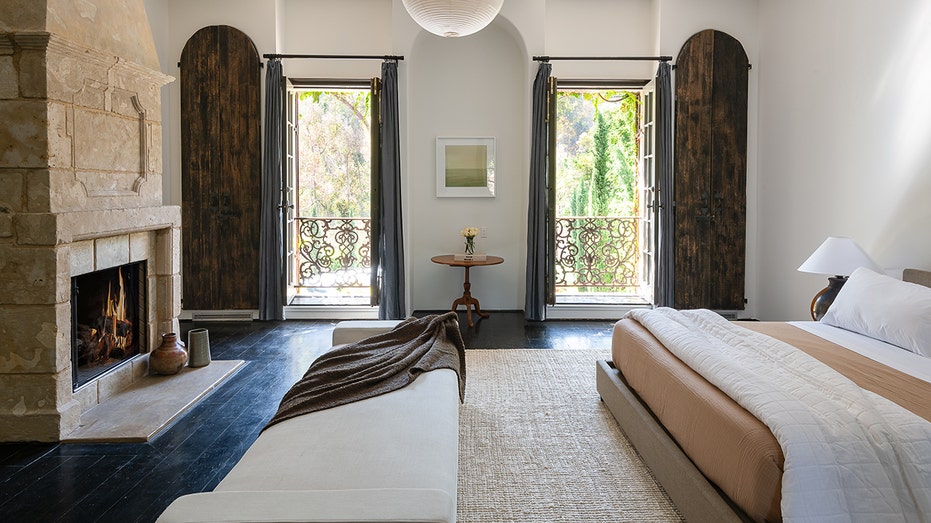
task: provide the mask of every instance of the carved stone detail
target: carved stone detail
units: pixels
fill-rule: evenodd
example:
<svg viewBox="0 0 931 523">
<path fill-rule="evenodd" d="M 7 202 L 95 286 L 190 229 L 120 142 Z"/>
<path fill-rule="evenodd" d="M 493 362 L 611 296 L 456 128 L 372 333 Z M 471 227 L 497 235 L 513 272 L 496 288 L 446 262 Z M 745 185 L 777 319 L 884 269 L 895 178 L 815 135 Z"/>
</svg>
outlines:
<svg viewBox="0 0 931 523">
<path fill-rule="evenodd" d="M 14 53 L 13 44 L 10 35 L 6 33 L 0 33 L 0 55 L 10 55 Z"/>
<path fill-rule="evenodd" d="M 83 89 L 74 95 L 72 131 L 70 135 L 72 142 L 74 176 L 87 197 L 122 196 L 139 195 L 149 173 L 149 148 L 151 144 L 148 135 L 147 111 L 143 106 L 137 93 L 88 81 Z M 97 102 L 101 105 L 92 108 Z"/>
</svg>

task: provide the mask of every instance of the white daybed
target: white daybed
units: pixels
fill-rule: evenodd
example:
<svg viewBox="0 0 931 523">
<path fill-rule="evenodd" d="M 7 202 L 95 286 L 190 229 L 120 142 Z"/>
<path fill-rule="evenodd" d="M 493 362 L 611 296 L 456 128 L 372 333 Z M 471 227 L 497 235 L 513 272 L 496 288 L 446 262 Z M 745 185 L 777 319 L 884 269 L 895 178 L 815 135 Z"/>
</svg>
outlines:
<svg viewBox="0 0 931 523">
<path fill-rule="evenodd" d="M 288 522 L 404 522 L 454 523 L 456 516 L 458 453 L 459 382 L 455 370 L 440 369 L 424 373 L 408 386 L 383 395 L 304 415 L 275 424 L 265 430 L 213 492 L 186 495 L 175 500 L 158 519 L 160 523 L 265 521 Z M 333 332 L 334 345 L 349 343 L 393 328 L 398 322 L 341 322 Z"/>
</svg>

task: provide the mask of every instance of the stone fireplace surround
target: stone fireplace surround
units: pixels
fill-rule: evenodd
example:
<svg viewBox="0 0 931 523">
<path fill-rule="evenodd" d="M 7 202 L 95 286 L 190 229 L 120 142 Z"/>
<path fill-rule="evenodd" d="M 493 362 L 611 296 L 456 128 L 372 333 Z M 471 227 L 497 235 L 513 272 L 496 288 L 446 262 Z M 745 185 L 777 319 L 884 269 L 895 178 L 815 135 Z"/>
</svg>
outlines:
<svg viewBox="0 0 931 523">
<path fill-rule="evenodd" d="M 173 79 L 160 72 L 142 0 L 10 0 L 0 3 L 0 142 L 0 441 L 58 441 L 79 426 L 81 414 L 129 385 L 147 372 L 147 357 L 139 358 L 72 392 L 70 279 L 75 276 L 136 261 L 147 260 L 147 348 L 158 347 L 161 332 L 177 332 L 180 309 L 180 207 L 162 205 L 161 87 Z"/>
</svg>

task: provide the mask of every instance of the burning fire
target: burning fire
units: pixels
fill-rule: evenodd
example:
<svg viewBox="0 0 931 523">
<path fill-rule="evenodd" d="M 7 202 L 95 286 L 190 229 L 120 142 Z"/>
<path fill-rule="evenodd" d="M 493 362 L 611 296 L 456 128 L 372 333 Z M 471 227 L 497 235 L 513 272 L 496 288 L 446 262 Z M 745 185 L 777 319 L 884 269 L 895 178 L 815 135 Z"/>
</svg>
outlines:
<svg viewBox="0 0 931 523">
<path fill-rule="evenodd" d="M 133 342 L 132 322 L 127 317 L 127 300 L 122 270 L 118 269 L 118 281 L 115 289 L 112 280 L 108 283 L 107 297 L 103 305 L 99 316 L 93 319 L 91 325 L 78 324 L 78 345 L 79 363 L 86 364 L 92 366 L 104 364 L 113 359 L 125 358 L 128 354 L 127 350 Z"/>
<path fill-rule="evenodd" d="M 124 334 L 119 334 L 118 326 L 126 321 L 124 282 L 122 272 L 122 267 L 118 272 L 119 289 L 114 293 L 112 289 L 112 282 L 108 283 L 108 297 L 104 312 L 104 316 L 112 327 L 109 331 L 114 338 L 115 348 L 126 349 L 128 336 Z"/>
</svg>

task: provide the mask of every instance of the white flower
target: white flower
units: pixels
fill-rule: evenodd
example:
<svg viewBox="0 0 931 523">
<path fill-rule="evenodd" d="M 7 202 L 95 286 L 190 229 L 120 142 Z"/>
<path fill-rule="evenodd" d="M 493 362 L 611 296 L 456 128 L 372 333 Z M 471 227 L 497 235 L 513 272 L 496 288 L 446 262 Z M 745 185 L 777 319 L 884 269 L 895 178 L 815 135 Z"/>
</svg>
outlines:
<svg viewBox="0 0 931 523">
<path fill-rule="evenodd" d="M 473 238 L 479 234 L 479 228 L 475 227 L 466 227 L 461 230 L 461 235 L 467 238 Z"/>
</svg>

